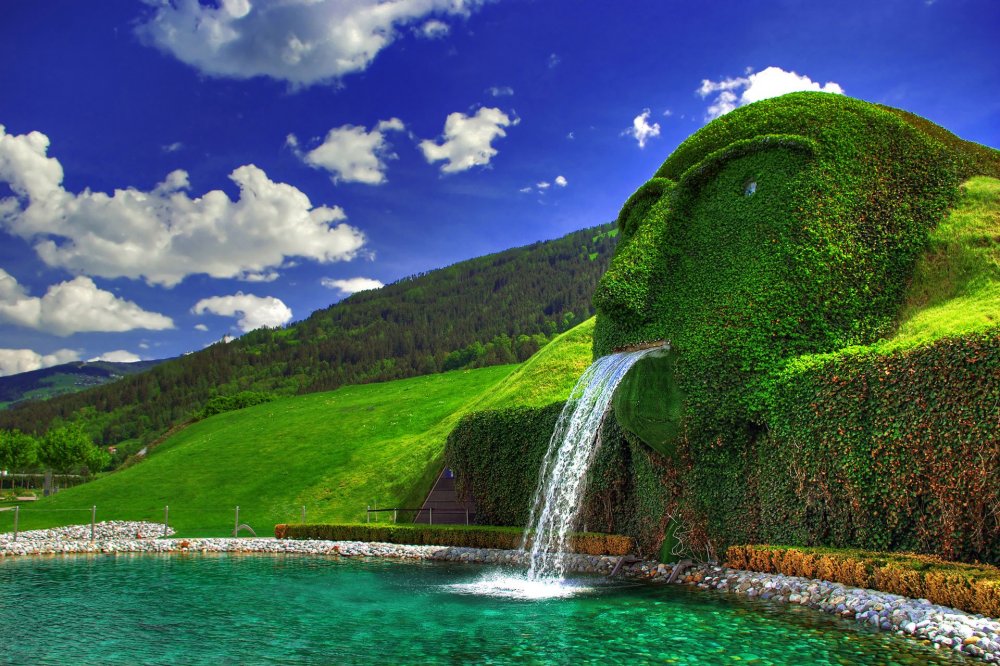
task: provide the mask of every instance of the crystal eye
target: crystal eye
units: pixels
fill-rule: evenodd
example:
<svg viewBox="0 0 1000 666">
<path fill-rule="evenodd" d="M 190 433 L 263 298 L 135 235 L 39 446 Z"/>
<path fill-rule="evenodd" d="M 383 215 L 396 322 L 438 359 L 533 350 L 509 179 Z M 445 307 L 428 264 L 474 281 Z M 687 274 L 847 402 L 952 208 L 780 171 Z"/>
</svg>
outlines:
<svg viewBox="0 0 1000 666">
<path fill-rule="evenodd" d="M 745 184 L 744 189 L 744 195 L 749 197 L 755 194 L 757 188 L 757 184 L 755 180 L 750 180 Z"/>
</svg>

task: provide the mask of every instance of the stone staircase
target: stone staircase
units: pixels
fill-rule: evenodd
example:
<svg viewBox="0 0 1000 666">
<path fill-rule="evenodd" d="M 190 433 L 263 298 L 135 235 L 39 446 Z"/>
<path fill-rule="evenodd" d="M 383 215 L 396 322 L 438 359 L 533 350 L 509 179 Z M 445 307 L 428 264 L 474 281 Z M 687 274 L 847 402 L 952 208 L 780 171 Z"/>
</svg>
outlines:
<svg viewBox="0 0 1000 666">
<path fill-rule="evenodd" d="M 454 474 L 449 468 L 445 468 L 441 473 L 415 519 L 413 523 L 454 524 L 471 524 L 475 523 L 476 507 L 473 500 L 466 501 L 459 497 L 456 491 Z"/>
</svg>

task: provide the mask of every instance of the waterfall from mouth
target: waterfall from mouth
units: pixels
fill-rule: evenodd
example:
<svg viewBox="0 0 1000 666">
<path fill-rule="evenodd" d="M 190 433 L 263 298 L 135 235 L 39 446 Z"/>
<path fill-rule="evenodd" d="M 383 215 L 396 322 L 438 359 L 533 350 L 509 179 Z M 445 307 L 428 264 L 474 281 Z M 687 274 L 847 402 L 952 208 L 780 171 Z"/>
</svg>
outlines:
<svg viewBox="0 0 1000 666">
<path fill-rule="evenodd" d="M 539 480 L 522 548 L 527 553 L 530 539 L 529 581 L 562 579 L 569 535 L 579 512 L 589 466 L 600 444 L 600 429 L 616 388 L 631 367 L 644 356 L 663 349 L 656 348 L 610 354 L 595 361 L 578 380 L 558 420 L 542 463 Z"/>
</svg>

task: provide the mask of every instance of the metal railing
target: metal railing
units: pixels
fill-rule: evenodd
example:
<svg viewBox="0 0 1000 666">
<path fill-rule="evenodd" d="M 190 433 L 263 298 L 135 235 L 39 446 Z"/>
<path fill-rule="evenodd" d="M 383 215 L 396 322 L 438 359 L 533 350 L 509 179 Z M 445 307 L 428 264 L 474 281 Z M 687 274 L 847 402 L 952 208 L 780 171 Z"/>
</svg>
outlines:
<svg viewBox="0 0 1000 666">
<path fill-rule="evenodd" d="M 428 519 L 428 524 L 433 524 L 435 515 L 441 516 L 446 515 L 460 515 L 464 516 L 466 526 L 473 523 L 471 522 L 475 517 L 475 512 L 468 509 L 438 509 L 436 510 L 432 507 L 412 509 L 414 508 L 387 508 L 377 509 L 377 508 L 366 507 L 366 523 L 372 523 L 372 514 L 376 514 L 376 523 L 378 514 L 385 513 L 392 513 L 393 517 L 392 523 L 398 523 L 399 513 L 413 513 L 413 518 L 410 522 L 416 522 L 422 514 L 426 514 Z"/>
</svg>

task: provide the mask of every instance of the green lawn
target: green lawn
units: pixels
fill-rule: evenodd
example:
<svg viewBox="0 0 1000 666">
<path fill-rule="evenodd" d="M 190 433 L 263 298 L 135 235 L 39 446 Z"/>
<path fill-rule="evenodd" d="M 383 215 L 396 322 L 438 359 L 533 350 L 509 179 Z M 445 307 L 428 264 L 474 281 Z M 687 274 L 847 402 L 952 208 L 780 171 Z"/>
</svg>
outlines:
<svg viewBox="0 0 1000 666">
<path fill-rule="evenodd" d="M 21 507 L 21 529 L 89 522 L 91 505 L 97 505 L 97 520 L 123 519 L 160 521 L 168 504 L 171 524 L 183 535 L 222 535 L 232 530 L 235 506 L 240 505 L 240 518 L 260 534 L 271 535 L 276 522 L 298 521 L 305 504 L 309 521 L 364 521 L 366 505 L 399 506 L 420 502 L 435 474 L 447 434 L 464 411 L 517 366 L 504 366 L 439 374 L 391 382 L 344 387 L 336 391 L 289 398 L 208 418 L 174 435 L 143 463 Z M 12 529 L 13 512 L 1 512 L 0 532 Z"/>
</svg>

